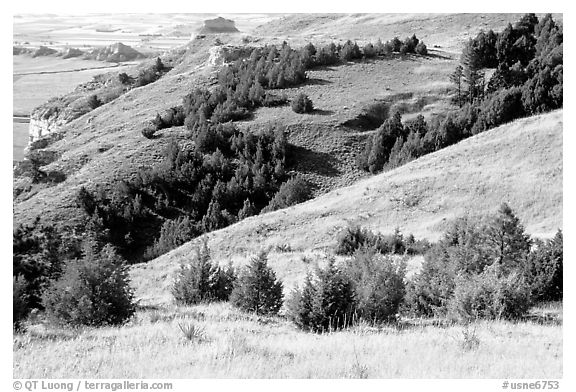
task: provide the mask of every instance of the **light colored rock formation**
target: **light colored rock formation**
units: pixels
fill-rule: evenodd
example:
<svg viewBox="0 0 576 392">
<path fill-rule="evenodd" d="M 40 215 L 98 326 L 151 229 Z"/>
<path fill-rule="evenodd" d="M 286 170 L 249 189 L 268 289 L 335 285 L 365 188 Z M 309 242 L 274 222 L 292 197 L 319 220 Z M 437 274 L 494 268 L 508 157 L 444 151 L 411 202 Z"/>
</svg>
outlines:
<svg viewBox="0 0 576 392">
<path fill-rule="evenodd" d="M 240 31 L 235 27 L 235 21 L 231 20 L 220 17 L 204 21 L 204 26 L 200 29 L 199 33 L 202 34 L 227 33 L 236 33 Z"/>
<path fill-rule="evenodd" d="M 116 62 L 121 62 L 130 61 L 146 57 L 144 55 L 131 47 L 118 42 L 112 45 L 106 47 L 94 49 L 85 55 L 85 58 L 94 59 L 99 61 Z"/>
</svg>

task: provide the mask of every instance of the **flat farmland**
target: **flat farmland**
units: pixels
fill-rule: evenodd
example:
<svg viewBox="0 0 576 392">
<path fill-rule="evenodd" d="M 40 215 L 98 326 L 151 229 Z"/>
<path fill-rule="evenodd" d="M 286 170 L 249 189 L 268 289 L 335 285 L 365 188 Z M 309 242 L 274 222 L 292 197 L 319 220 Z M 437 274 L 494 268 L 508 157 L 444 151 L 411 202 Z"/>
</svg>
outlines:
<svg viewBox="0 0 576 392">
<path fill-rule="evenodd" d="M 71 91 L 78 85 L 92 80 L 94 76 L 127 66 L 131 64 L 117 66 L 99 61 L 75 59 L 64 59 L 56 57 L 42 57 L 34 58 L 24 55 L 13 56 L 13 114 L 27 115 L 36 107 L 54 97 L 63 95 Z"/>
</svg>

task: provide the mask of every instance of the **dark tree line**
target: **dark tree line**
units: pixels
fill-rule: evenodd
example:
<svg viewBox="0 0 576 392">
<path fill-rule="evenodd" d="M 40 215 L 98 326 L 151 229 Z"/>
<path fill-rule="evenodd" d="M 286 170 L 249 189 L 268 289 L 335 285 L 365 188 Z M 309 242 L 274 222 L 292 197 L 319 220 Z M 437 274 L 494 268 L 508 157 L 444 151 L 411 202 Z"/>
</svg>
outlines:
<svg viewBox="0 0 576 392">
<path fill-rule="evenodd" d="M 463 50 L 462 62 L 451 76 L 456 92 L 456 102 L 460 105 L 459 109 L 426 122 L 422 116 L 403 124 L 399 113 L 395 113 L 382 124 L 368 140 L 362 153 L 357 156 L 357 164 L 362 169 L 374 173 L 386 168 L 397 167 L 421 156 L 456 143 L 463 139 L 521 117 L 540 113 L 560 108 L 563 104 L 563 55 L 562 28 L 555 23 L 549 14 L 539 21 L 533 14 L 527 14 L 515 26 L 509 25 L 502 33 L 482 32 L 475 38 L 469 41 Z M 497 66 L 493 75 L 486 85 L 483 68 Z"/>
<path fill-rule="evenodd" d="M 119 182 L 112 191 L 97 190 L 91 192 L 82 187 L 78 194 L 78 203 L 88 215 L 90 224 L 86 227 L 101 236 L 103 241 L 115 245 L 128 260 L 139 259 L 134 250 L 148 248 L 144 255 L 145 259 L 153 258 L 203 233 L 219 229 L 261 211 L 283 208 L 310 198 L 309 184 L 298 177 L 290 179 L 286 172 L 286 160 L 288 145 L 283 127 L 269 128 L 259 132 L 248 130 L 242 131 L 232 124 L 204 124 L 197 129 L 193 145 L 183 145 L 173 142 L 167 148 L 162 162 L 150 168 L 141 170 L 133 181 Z M 150 245 L 150 238 L 155 238 L 154 244 Z"/>
</svg>

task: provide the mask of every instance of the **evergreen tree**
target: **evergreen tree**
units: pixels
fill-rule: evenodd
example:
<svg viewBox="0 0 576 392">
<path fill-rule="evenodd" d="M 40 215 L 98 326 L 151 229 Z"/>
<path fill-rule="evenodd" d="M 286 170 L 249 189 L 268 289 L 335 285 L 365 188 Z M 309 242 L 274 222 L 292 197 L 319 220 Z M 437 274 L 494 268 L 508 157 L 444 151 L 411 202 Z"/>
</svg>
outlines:
<svg viewBox="0 0 576 392">
<path fill-rule="evenodd" d="M 254 215 L 256 214 L 256 210 L 253 205 L 252 202 L 248 199 L 247 198 L 244 202 L 242 209 L 239 211 L 238 215 L 238 219 L 241 220 Z"/>
<path fill-rule="evenodd" d="M 334 258 L 329 258 L 327 266 L 323 269 L 317 269 L 317 280 L 314 297 L 312 303 L 312 312 L 311 317 L 313 330 L 318 331 L 328 331 L 352 325 L 355 300 L 354 292 L 352 283 L 349 279 L 340 269 L 336 267 Z"/>
<path fill-rule="evenodd" d="M 316 294 L 316 289 L 313 283 L 312 275 L 309 272 L 306 276 L 302 289 L 296 288 L 292 291 L 291 295 L 288 299 L 286 304 L 288 318 L 296 324 L 300 329 L 307 330 L 311 330 L 314 328 L 313 311 L 313 301 Z"/>
<path fill-rule="evenodd" d="M 493 253 L 495 261 L 503 270 L 508 271 L 523 265 L 530 250 L 531 243 L 528 235 L 525 233 L 522 225 L 507 203 L 503 203 L 500 207 L 495 218 L 494 217 L 488 229 L 488 233 L 487 241 Z"/>
<path fill-rule="evenodd" d="M 265 253 L 260 253 L 259 255 L 251 259 L 248 265 L 240 274 L 231 295 L 231 302 L 240 309 L 258 314 L 277 314 L 282 305 L 282 283 L 276 277 L 275 273 L 267 264 L 267 257 Z"/>
</svg>

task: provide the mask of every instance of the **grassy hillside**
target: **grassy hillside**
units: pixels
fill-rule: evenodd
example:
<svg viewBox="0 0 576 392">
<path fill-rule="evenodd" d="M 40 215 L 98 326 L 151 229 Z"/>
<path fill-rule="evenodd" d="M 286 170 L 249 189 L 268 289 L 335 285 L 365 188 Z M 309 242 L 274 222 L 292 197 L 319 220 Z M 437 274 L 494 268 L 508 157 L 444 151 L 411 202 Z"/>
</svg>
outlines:
<svg viewBox="0 0 576 392">
<path fill-rule="evenodd" d="M 356 129 L 339 126 L 349 120 L 355 118 L 364 106 L 376 99 L 392 99 L 410 112 L 420 111 L 428 115 L 446 108 L 447 75 L 457 62 L 456 50 L 449 52 L 444 49 L 447 35 L 443 33 L 436 41 L 427 41 L 432 55 L 424 58 L 395 58 L 318 69 L 310 72 L 310 81 L 300 88 L 285 90 L 289 98 L 302 91 L 310 95 L 319 111 L 309 115 L 296 115 L 288 107 L 259 109 L 251 120 L 243 122 L 242 126 L 258 127 L 271 121 L 281 121 L 295 132 L 288 140 L 301 148 L 298 162 L 301 166 L 295 167 L 319 186 L 319 193 L 344 185 L 348 185 L 361 176 L 353 164 L 353 156 L 362 144 L 365 134 L 356 135 Z M 182 97 L 198 86 L 209 86 L 213 83 L 214 67 L 208 65 L 209 51 L 214 44 L 214 36 L 210 36 L 187 44 L 180 64 L 157 82 L 135 89 L 113 101 L 75 120 L 65 127 L 65 138 L 48 147 L 59 158 L 42 169 L 49 171 L 57 171 L 67 175 L 64 182 L 49 186 L 45 184 L 33 185 L 30 192 L 25 193 L 14 202 L 14 222 L 31 222 L 39 213 L 49 223 L 74 224 L 81 214 L 73 202 L 75 194 L 82 185 L 99 184 L 109 185 L 118 179 L 129 177 L 141 167 L 152 165 L 159 157 L 170 136 L 184 137 L 185 130 L 181 128 L 164 129 L 157 140 L 148 140 L 141 135 L 141 130 L 158 112 L 181 103 Z M 469 15 L 447 15 L 430 18 L 405 15 L 400 22 L 392 17 L 388 26 L 399 26 L 401 31 L 374 28 L 381 24 L 380 16 L 345 16 L 338 24 L 341 30 L 308 35 L 298 31 L 286 39 L 295 47 L 308 41 L 321 42 L 358 38 L 351 31 L 359 25 L 372 26 L 364 37 L 374 42 L 380 37 L 385 40 L 397 35 L 402 37 L 415 32 L 419 37 L 426 29 L 450 31 L 452 37 L 474 35 L 482 28 L 500 28 L 505 22 L 517 20 L 517 15 L 507 14 L 475 15 L 484 21 L 473 25 Z M 311 18 L 312 25 L 325 17 L 317 15 L 288 17 L 254 32 L 252 45 L 280 44 L 283 29 L 291 30 L 294 18 Z M 241 37 L 221 35 L 220 41 L 234 45 L 242 45 Z M 326 144 L 326 134 L 335 127 L 336 132 Z M 443 24 L 447 19 L 455 22 L 445 29 Z M 277 28 L 280 33 L 272 35 L 271 27 Z M 331 164 L 326 165 L 326 155 L 330 155 Z M 442 48 L 433 49 L 434 42 Z"/>
<path fill-rule="evenodd" d="M 437 239 L 446 227 L 448 221 L 464 214 L 485 214 L 494 212 L 504 200 L 510 204 L 530 234 L 537 236 L 551 236 L 558 228 L 562 228 L 562 140 L 563 110 L 519 120 L 473 137 L 440 151 L 423 157 L 400 168 L 359 181 L 351 186 L 335 190 L 315 199 L 283 210 L 249 218 L 234 225 L 201 237 L 146 264 L 135 266 L 132 272 L 138 295 L 147 302 L 165 302 L 170 300 L 169 288 L 174 271 L 205 237 L 216 260 L 223 262 L 233 260 L 240 264 L 259 250 L 269 249 L 275 252 L 270 258 L 273 267 L 288 286 L 301 279 L 309 266 L 301 257 L 308 255 L 323 255 L 325 249 L 334 247 L 338 232 L 350 224 L 358 224 L 376 231 L 390 233 L 398 226 L 405 233 L 412 233 L 418 238 Z M 293 251 L 279 253 L 274 251 L 280 245 L 287 245 Z"/>
</svg>

